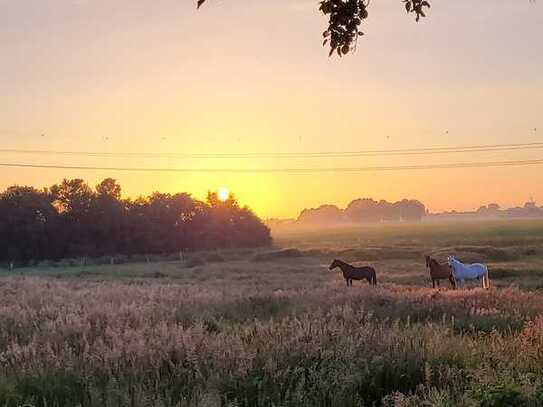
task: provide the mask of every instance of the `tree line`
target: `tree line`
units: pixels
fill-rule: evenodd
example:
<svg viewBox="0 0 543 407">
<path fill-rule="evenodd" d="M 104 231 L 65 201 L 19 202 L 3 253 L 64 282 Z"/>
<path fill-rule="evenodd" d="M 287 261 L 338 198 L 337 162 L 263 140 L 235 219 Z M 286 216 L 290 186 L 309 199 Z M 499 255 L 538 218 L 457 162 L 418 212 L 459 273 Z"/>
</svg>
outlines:
<svg viewBox="0 0 543 407">
<path fill-rule="evenodd" d="M 227 248 L 264 246 L 271 243 L 270 231 L 248 207 L 242 207 L 232 195 L 225 201 L 219 200 L 216 193 L 209 192 L 206 201 L 197 200 L 187 193 L 171 194 L 156 192 L 149 196 L 132 199 L 121 199 L 121 186 L 113 178 L 106 178 L 93 189 L 82 179 L 65 179 L 59 183 L 41 190 L 27 186 L 11 186 L 0 194 L 0 262 L 22 262 L 33 260 L 94 257 L 119 255 L 170 254 L 178 252 Z"/>
<path fill-rule="evenodd" d="M 298 222 L 308 224 L 325 224 L 358 223 L 392 222 L 407 221 L 419 221 L 425 216 L 427 212 L 424 204 L 417 200 L 412 200 L 404 199 L 393 203 L 383 200 L 377 201 L 370 198 L 352 200 L 345 209 L 341 209 L 334 205 L 323 205 L 315 209 L 307 209 L 303 210 L 298 218 Z"/>
</svg>

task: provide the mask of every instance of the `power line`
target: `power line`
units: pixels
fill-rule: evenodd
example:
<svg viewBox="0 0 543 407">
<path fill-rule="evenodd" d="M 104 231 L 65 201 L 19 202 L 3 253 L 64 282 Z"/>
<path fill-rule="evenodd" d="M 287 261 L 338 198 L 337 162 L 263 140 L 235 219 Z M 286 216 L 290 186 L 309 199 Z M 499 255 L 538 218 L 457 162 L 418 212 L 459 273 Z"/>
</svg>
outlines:
<svg viewBox="0 0 543 407">
<path fill-rule="evenodd" d="M 74 151 L 44 150 L 0 149 L 0 153 L 11 154 L 51 155 L 117 158 L 173 158 L 196 159 L 229 159 L 284 158 L 350 158 L 368 156 L 386 156 L 429 155 L 459 153 L 494 152 L 543 149 L 543 142 L 527 143 L 483 145 L 434 147 L 401 149 L 367 150 L 349 151 L 293 152 L 270 152 L 234 153 L 172 153 L 120 152 Z"/>
<path fill-rule="evenodd" d="M 0 163 L 0 167 L 47 169 L 80 170 L 138 172 L 165 172 L 188 173 L 286 173 L 293 174 L 316 173 L 333 173 L 399 171 L 440 169 L 473 168 L 503 167 L 537 165 L 543 164 L 543 159 L 534 159 L 532 160 L 496 161 L 437 164 L 419 165 L 349 167 L 297 168 L 187 168 L 133 167 L 111 167 L 54 165 L 13 163 Z"/>
</svg>

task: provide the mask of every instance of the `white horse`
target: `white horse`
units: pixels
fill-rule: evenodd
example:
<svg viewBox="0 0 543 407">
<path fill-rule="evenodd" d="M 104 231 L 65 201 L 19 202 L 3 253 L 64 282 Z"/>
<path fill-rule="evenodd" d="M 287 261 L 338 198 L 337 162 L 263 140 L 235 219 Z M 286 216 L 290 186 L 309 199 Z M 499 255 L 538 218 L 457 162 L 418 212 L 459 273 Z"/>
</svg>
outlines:
<svg viewBox="0 0 543 407">
<path fill-rule="evenodd" d="M 476 279 L 478 280 L 482 279 L 482 287 L 488 290 L 490 282 L 489 283 L 488 269 L 486 265 L 478 263 L 470 264 L 464 264 L 462 263 L 452 256 L 448 256 L 448 263 L 452 270 L 453 278 L 454 276 L 455 281 L 460 281 L 462 287 L 464 287 L 465 280 L 472 280 Z"/>
</svg>

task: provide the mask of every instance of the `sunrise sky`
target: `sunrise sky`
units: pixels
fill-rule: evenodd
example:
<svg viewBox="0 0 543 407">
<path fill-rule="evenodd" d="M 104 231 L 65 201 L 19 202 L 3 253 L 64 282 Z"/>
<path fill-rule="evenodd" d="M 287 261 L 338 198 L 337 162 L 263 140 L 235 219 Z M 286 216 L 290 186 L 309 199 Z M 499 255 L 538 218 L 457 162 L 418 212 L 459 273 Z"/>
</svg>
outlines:
<svg viewBox="0 0 543 407">
<path fill-rule="evenodd" d="M 329 57 L 320 40 L 327 21 L 318 13 L 318 1 L 299 0 L 211 0 L 197 12 L 193 0 L 0 0 L 0 149 L 118 152 L 189 153 L 254 153 L 340 151 L 535 142 L 543 139 L 543 4 L 526 0 L 434 1 L 428 18 L 416 25 L 412 16 L 407 16 L 400 0 L 372 0 L 370 15 L 356 53 L 341 59 Z M 475 208 L 483 203 L 496 202 L 504 206 L 522 204 L 531 197 L 542 203 L 543 166 L 336 174 L 134 173 L 72 170 L 0 168 L 0 189 L 12 184 L 49 185 L 63 178 L 81 177 L 93 185 L 102 178 L 114 177 L 122 183 L 125 197 L 161 190 L 167 192 L 187 191 L 204 198 L 206 191 L 226 187 L 263 217 L 294 217 L 301 209 L 331 202 L 343 206 L 356 197 L 395 200 L 406 197 L 422 200 L 432 211 Z M 372 166 L 528 159 L 543 159 L 543 150 L 405 157 L 370 157 L 351 159 L 205 159 L 54 156 L 0 153 L 0 163 L 125 167 L 219 168 L 276 168 Z"/>
</svg>

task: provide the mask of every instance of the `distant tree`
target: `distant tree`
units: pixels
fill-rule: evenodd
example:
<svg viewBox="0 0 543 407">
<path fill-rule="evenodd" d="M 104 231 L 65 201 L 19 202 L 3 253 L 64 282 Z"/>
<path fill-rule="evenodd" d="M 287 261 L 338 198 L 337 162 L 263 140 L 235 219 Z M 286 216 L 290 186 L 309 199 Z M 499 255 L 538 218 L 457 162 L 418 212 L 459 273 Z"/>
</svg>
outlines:
<svg viewBox="0 0 543 407">
<path fill-rule="evenodd" d="M 488 210 L 493 211 L 499 211 L 500 209 L 500 205 L 499 205 L 495 203 L 492 203 L 487 206 Z"/>
<path fill-rule="evenodd" d="M 52 204 L 52 196 L 46 191 L 39 191 L 31 187 L 12 186 L 0 195 L 0 258 L 10 262 L 16 262 L 55 257 L 58 255 L 57 234 L 59 223 L 59 216 Z"/>
<path fill-rule="evenodd" d="M 233 219 L 231 234 L 233 242 L 228 245 L 230 247 L 256 247 L 270 244 L 272 239 L 271 240 L 270 229 L 246 206 L 237 210 Z"/>
<path fill-rule="evenodd" d="M 298 222 L 302 223 L 311 224 L 336 224 L 340 223 L 344 220 L 343 211 L 335 205 L 322 205 L 318 208 L 314 209 L 304 209 L 300 214 L 298 218 Z"/>
<path fill-rule="evenodd" d="M 149 252 L 154 253 L 171 253 L 179 250 L 176 244 L 176 223 L 178 218 L 176 209 L 173 205 L 172 198 L 170 194 L 155 192 L 149 197 L 144 214 L 144 225 L 147 233 L 146 244 Z"/>
<path fill-rule="evenodd" d="M 173 253 L 182 250 L 189 250 L 197 248 L 201 242 L 198 242 L 198 236 L 200 232 L 198 224 L 198 217 L 202 214 L 201 204 L 192 198 L 189 194 L 183 193 L 172 195 L 155 192 L 149 199 L 146 209 L 144 208 L 145 213 L 148 237 L 148 245 L 153 253 Z"/>
<path fill-rule="evenodd" d="M 76 217 L 84 215 L 89 211 L 93 197 L 93 193 L 90 187 L 81 179 L 75 179 L 69 180 L 65 179 L 59 184 L 53 185 L 50 189 L 51 193 L 60 212 L 65 214 L 68 216 Z"/>
<path fill-rule="evenodd" d="M 207 240 L 206 245 L 210 247 L 232 248 L 233 247 L 252 247 L 266 245 L 271 242 L 270 231 L 268 227 L 262 223 L 260 219 L 247 207 L 240 208 L 239 204 L 234 195 L 231 193 L 226 201 L 221 201 L 215 192 L 208 192 L 206 203 L 208 204 L 205 227 Z"/>
<path fill-rule="evenodd" d="M 400 219 L 406 221 L 420 221 L 424 217 L 426 213 L 426 209 L 424 205 L 420 202 L 416 200 L 409 200 L 405 199 L 394 204 L 397 209 L 397 213 Z"/>
<path fill-rule="evenodd" d="M 416 200 L 404 200 L 393 203 L 383 200 L 378 202 L 370 198 L 352 200 L 345 210 L 345 215 L 348 220 L 352 222 L 359 222 L 366 223 L 388 221 L 420 221 L 426 214 L 426 208 L 422 203 Z"/>
<path fill-rule="evenodd" d="M 94 255 L 96 250 L 96 242 L 93 238 L 92 234 L 93 228 L 93 220 L 91 214 L 92 203 L 95 196 L 91 188 L 81 179 L 75 179 L 69 180 L 65 179 L 59 184 L 53 185 L 50 190 L 54 200 L 54 204 L 57 208 L 63 220 L 63 225 L 59 237 L 63 239 L 67 242 L 66 251 L 66 256 L 81 257 L 85 257 Z"/>
<path fill-rule="evenodd" d="M 176 251 L 194 250 L 198 248 L 205 229 L 204 225 L 206 221 L 205 217 L 206 213 L 206 204 L 193 198 L 187 193 L 177 193 L 172 198 L 172 205 L 175 211 L 175 247 Z"/>
<path fill-rule="evenodd" d="M 360 222 L 364 223 L 369 222 L 378 222 L 383 220 L 383 212 L 378 202 L 370 198 L 361 199 L 353 200 L 348 206 L 345 211 L 346 217 L 352 222 Z"/>
<path fill-rule="evenodd" d="M 321 0 L 319 9 L 324 15 L 328 17 L 328 27 L 323 34 L 324 39 L 323 46 L 330 46 L 329 56 L 335 53 L 340 56 L 345 55 L 354 50 L 356 46 L 358 38 L 364 34 L 361 30 L 361 26 L 364 20 L 368 19 L 368 9 L 370 4 L 370 0 Z M 401 0 L 404 4 L 405 9 L 407 13 L 414 13 L 417 23 L 421 17 L 425 17 L 425 10 L 430 8 L 430 3 L 425 0 Z M 201 6 L 208 0 L 197 0 L 197 8 Z"/>
<path fill-rule="evenodd" d="M 383 221 L 398 221 L 400 217 L 397 212 L 397 206 L 385 200 L 380 200 L 378 205 L 379 207 L 380 220 Z"/>
<path fill-rule="evenodd" d="M 95 187 L 97 193 L 92 195 L 89 213 L 91 239 L 95 242 L 95 254 L 100 255 L 113 255 L 120 252 L 122 246 L 123 232 L 126 221 L 126 209 L 124 204 L 121 200 L 121 187 L 113 178 L 107 178 Z"/>
<path fill-rule="evenodd" d="M 124 202 L 127 209 L 126 220 L 126 226 L 123 231 L 123 238 L 122 242 L 123 246 L 122 252 L 130 255 L 139 254 L 151 254 L 150 241 L 150 225 L 151 221 L 148 216 L 149 206 L 148 199 L 141 197 L 135 200 L 128 200 Z"/>
<path fill-rule="evenodd" d="M 121 199 L 121 186 L 117 183 L 115 179 L 109 178 L 105 178 L 101 183 L 96 186 L 96 190 L 98 197 L 108 198 L 113 200 L 117 200 L 117 201 Z"/>
</svg>

